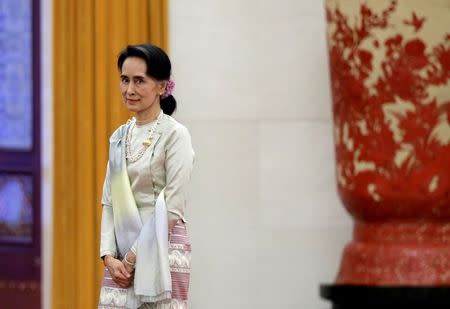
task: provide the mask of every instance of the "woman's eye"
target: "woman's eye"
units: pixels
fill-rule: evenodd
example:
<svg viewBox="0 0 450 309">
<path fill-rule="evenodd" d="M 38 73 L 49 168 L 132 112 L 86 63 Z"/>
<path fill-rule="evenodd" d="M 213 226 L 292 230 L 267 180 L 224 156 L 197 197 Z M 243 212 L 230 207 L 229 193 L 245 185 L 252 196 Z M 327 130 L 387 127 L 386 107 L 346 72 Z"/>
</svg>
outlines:
<svg viewBox="0 0 450 309">
<path fill-rule="evenodd" d="M 124 78 L 122 78 L 121 81 L 123 83 L 128 83 L 128 79 Z"/>
<path fill-rule="evenodd" d="M 138 84 L 138 85 L 143 83 L 143 80 L 138 80 L 137 79 L 136 84 Z"/>
</svg>

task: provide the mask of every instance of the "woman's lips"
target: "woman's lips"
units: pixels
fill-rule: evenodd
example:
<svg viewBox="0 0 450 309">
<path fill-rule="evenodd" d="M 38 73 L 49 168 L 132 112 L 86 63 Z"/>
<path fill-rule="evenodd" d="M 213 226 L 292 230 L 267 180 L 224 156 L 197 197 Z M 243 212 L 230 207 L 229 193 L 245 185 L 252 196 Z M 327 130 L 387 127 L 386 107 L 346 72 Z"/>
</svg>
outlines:
<svg viewBox="0 0 450 309">
<path fill-rule="evenodd" d="M 137 103 L 138 101 L 139 100 L 127 99 L 127 103 L 133 105 Z"/>
</svg>

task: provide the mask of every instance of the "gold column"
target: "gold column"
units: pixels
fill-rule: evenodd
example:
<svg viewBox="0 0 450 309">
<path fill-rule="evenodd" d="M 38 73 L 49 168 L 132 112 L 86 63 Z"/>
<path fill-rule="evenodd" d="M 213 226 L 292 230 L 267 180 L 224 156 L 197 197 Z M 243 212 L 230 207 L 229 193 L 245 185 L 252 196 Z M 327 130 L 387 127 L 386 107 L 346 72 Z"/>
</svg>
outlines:
<svg viewBox="0 0 450 309">
<path fill-rule="evenodd" d="M 55 152 L 54 173 L 55 185 L 54 189 L 53 290 L 53 308 L 93 308 L 97 306 L 99 289 L 103 267 L 99 259 L 99 235 L 101 211 L 100 200 L 107 159 L 108 139 L 113 130 L 127 119 L 129 115 L 122 103 L 118 89 L 118 74 L 116 66 L 116 56 L 126 45 L 148 42 L 158 45 L 167 50 L 167 0 L 76 0 L 54 0 L 54 133 Z"/>
</svg>

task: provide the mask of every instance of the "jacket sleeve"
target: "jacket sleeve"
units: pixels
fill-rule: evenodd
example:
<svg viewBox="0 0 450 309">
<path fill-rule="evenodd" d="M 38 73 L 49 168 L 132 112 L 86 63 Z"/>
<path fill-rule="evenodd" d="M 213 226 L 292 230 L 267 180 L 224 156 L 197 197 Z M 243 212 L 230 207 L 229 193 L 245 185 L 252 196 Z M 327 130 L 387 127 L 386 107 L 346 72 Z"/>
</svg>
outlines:
<svg viewBox="0 0 450 309">
<path fill-rule="evenodd" d="M 170 135 L 165 146 L 166 158 L 165 162 L 166 176 L 165 198 L 166 204 L 169 214 L 169 220 L 174 219 L 184 219 L 184 215 L 186 203 L 186 187 L 192 172 L 195 154 L 192 148 L 191 137 L 187 129 L 183 125 L 178 124 Z"/>
<path fill-rule="evenodd" d="M 109 164 L 108 162 L 106 175 L 105 180 L 103 187 L 102 206 L 101 232 L 100 247 L 100 257 L 105 257 L 103 256 L 109 255 L 117 257 L 117 248 L 115 235 L 113 210 L 111 197 L 110 178 L 110 171 Z"/>
</svg>

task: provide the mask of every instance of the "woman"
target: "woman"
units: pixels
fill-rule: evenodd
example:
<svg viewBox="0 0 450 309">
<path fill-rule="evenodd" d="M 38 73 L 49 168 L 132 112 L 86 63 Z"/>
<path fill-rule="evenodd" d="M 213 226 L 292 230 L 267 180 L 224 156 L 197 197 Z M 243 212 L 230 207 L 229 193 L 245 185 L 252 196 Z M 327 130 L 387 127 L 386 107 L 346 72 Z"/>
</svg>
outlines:
<svg viewBox="0 0 450 309">
<path fill-rule="evenodd" d="M 120 53 L 117 63 L 120 74 L 120 90 L 125 104 L 129 111 L 134 112 L 134 117 L 115 131 L 110 138 L 110 151 L 106 177 L 103 189 L 100 257 L 104 260 L 105 272 L 100 298 L 99 308 L 187 308 L 187 297 L 189 282 L 190 260 L 190 244 L 186 231 L 184 215 L 186 199 L 185 195 L 186 187 L 192 170 L 194 158 L 190 135 L 186 128 L 170 116 L 176 108 L 176 102 L 172 94 L 174 83 L 171 79 L 171 63 L 165 52 L 155 45 L 143 44 L 128 47 Z"/>
</svg>

